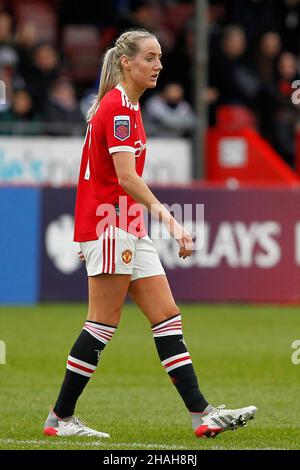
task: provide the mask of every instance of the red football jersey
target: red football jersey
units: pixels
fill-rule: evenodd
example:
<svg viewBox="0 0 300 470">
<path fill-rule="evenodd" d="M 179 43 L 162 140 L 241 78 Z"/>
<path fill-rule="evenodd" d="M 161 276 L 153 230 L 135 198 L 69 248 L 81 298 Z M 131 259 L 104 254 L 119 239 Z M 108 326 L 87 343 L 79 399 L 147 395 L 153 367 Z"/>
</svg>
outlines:
<svg viewBox="0 0 300 470">
<path fill-rule="evenodd" d="M 120 84 L 103 97 L 95 114 L 89 123 L 83 148 L 77 192 L 75 216 L 74 240 L 78 242 L 98 239 L 108 225 L 114 225 L 141 238 L 146 235 L 143 217 L 143 208 L 130 197 L 119 184 L 113 161 L 112 154 L 121 151 L 132 152 L 135 156 L 137 175 L 142 176 L 144 166 L 146 150 L 146 137 L 142 121 L 139 104 L 135 105 L 131 104 Z"/>
</svg>

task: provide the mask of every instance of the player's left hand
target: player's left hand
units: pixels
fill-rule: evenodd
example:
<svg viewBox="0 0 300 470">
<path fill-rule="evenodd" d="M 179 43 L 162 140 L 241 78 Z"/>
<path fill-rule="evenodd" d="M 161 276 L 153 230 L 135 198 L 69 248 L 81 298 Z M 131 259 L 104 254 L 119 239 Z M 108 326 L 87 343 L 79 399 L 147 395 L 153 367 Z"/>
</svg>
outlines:
<svg viewBox="0 0 300 470">
<path fill-rule="evenodd" d="M 84 252 L 80 251 L 76 254 L 78 254 L 78 257 L 81 262 L 85 262 L 85 258 L 83 253 Z"/>
<path fill-rule="evenodd" d="M 194 246 L 193 240 L 191 234 L 181 225 L 174 219 L 171 219 L 170 223 L 168 227 L 170 234 L 175 238 L 179 245 L 179 258 L 183 258 L 184 259 L 190 256 L 191 256 L 192 252 L 193 252 Z"/>
<path fill-rule="evenodd" d="M 181 258 L 185 259 L 191 255 L 193 251 L 194 246 L 192 238 L 190 234 L 185 229 L 184 232 L 181 238 L 177 239 L 177 241 L 180 247 L 179 250 L 179 258 Z"/>
</svg>

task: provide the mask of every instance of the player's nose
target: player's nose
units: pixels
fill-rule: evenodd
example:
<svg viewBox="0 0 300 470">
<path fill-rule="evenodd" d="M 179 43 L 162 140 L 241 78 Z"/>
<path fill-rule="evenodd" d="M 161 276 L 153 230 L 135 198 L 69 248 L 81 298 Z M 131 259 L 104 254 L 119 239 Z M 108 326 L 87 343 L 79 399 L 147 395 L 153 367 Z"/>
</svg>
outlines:
<svg viewBox="0 0 300 470">
<path fill-rule="evenodd" d="M 159 59 L 155 62 L 154 66 L 154 70 L 156 71 L 160 71 L 163 67 L 160 60 Z"/>
</svg>

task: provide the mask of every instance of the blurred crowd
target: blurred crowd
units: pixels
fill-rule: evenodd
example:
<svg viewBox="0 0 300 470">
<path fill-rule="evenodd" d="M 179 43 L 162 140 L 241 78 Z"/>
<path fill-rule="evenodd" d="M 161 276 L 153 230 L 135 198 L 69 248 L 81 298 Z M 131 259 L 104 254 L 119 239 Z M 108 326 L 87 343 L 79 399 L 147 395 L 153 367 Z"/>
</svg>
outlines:
<svg viewBox="0 0 300 470">
<path fill-rule="evenodd" d="M 98 87 L 100 59 L 104 51 L 123 30 L 137 26 L 146 28 L 157 33 L 163 49 L 163 69 L 156 93 L 145 93 L 142 102 L 144 120 L 148 136 L 168 136 L 191 137 L 195 124 L 194 104 L 195 1 L 181 0 L 85 0 L 84 4 L 79 0 L 0 0 L 0 78 L 6 85 L 6 101 L 0 104 L 0 135 L 82 135 L 85 131 L 84 116 Z M 256 127 L 292 167 L 294 159 L 294 131 L 300 120 L 300 108 L 292 102 L 293 82 L 300 79 L 300 0 L 210 0 L 207 15 L 209 38 L 209 58 L 206 97 L 209 124 L 214 125 L 218 119 L 218 111 L 221 106 L 243 106 L 252 113 Z"/>
</svg>

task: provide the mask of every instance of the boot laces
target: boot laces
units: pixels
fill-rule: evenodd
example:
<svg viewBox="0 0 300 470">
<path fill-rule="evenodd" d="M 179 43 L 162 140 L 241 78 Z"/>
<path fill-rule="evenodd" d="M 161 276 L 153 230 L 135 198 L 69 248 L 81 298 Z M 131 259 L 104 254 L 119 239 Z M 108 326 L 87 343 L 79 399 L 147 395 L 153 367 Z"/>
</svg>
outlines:
<svg viewBox="0 0 300 470">
<path fill-rule="evenodd" d="M 81 427 L 85 427 L 85 425 L 84 421 L 77 417 L 73 417 L 72 421 L 75 426 Z"/>
</svg>

